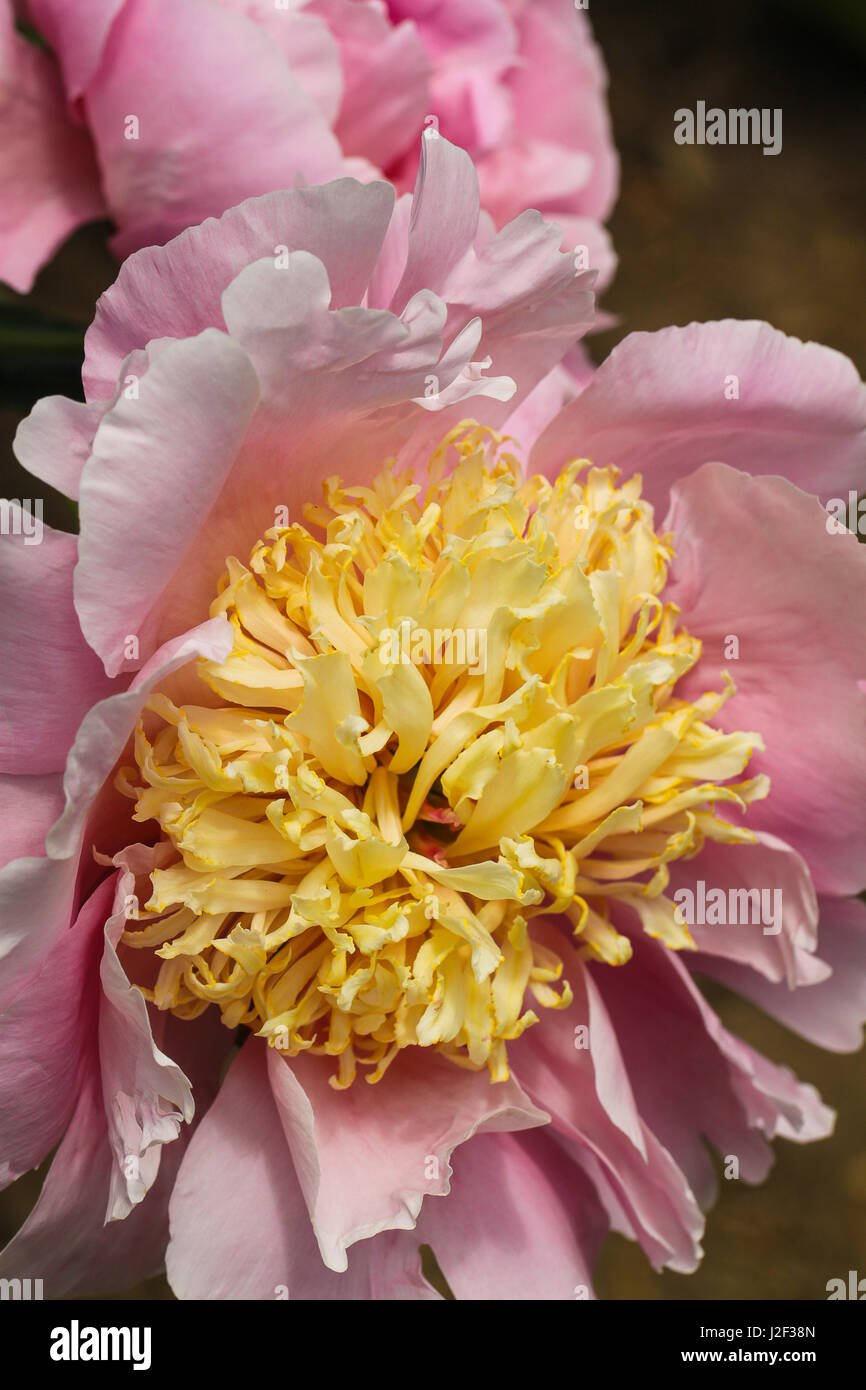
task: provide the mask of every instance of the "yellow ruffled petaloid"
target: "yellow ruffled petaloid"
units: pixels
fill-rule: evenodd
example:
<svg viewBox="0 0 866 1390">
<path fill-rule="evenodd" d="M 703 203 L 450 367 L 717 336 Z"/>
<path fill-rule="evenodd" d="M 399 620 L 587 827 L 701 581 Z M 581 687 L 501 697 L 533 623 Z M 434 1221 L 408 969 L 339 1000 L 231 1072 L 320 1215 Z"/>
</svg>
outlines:
<svg viewBox="0 0 866 1390">
<path fill-rule="evenodd" d="M 564 1007 L 572 997 L 556 955 L 533 938 L 532 920 L 540 914 L 566 914 L 584 955 L 614 965 L 628 961 L 631 944 L 610 922 L 611 899 L 631 909 L 645 930 L 676 950 L 694 944 L 666 892 L 669 862 L 696 854 L 706 837 L 732 842 L 755 838 L 716 813 L 767 794 L 766 778 L 737 781 L 760 737 L 719 732 L 710 722 L 734 687 L 689 703 L 676 697 L 676 684 L 698 659 L 700 644 L 677 626 L 677 610 L 661 600 L 671 553 L 669 538 L 658 538 L 637 477 L 621 485 L 616 471 L 576 461 L 552 485 L 538 476 L 523 483 L 518 465 L 489 431 L 462 425 L 432 459 L 426 489 L 386 470 L 369 489 L 325 483 L 325 505 L 307 508 L 308 523 L 271 530 L 245 565 L 232 558 L 211 614 L 225 614 L 234 629 L 234 650 L 223 664 L 201 661 L 202 702 L 179 707 L 155 695 L 136 737 L 137 772 L 126 770 L 119 782 L 136 800 L 136 820 L 157 819 L 178 860 L 152 873 L 152 900 L 124 938 L 129 945 L 156 948 L 162 964 L 150 998 L 187 1019 L 216 1002 L 227 1026 L 246 1025 L 292 1056 L 304 1050 L 337 1058 L 336 1086 L 348 1086 L 361 1062 L 375 1082 L 403 1046 L 435 1047 L 459 1064 L 507 1077 L 506 1044 L 538 1019 L 533 1009 Z"/>
</svg>

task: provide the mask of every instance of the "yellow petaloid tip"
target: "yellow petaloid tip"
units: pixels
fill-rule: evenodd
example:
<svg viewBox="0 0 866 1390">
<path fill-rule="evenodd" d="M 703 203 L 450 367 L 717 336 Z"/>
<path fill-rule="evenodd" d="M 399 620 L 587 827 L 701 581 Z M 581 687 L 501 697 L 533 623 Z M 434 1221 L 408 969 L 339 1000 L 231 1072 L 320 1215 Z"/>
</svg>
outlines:
<svg viewBox="0 0 866 1390">
<path fill-rule="evenodd" d="M 745 833 L 714 814 L 716 802 L 744 804 L 767 791 L 763 780 L 718 786 L 744 770 L 755 736 L 719 733 L 708 722 L 730 690 L 689 703 L 676 699 L 675 684 L 698 659 L 699 643 L 677 628 L 677 611 L 661 601 L 671 550 L 657 535 L 637 478 L 621 484 L 616 471 L 572 463 L 552 485 L 537 476 L 526 481 L 493 433 L 466 424 L 450 434 L 432 460 L 425 488 L 387 470 L 367 489 L 326 481 L 324 505 L 307 508 L 307 522 L 274 529 L 254 548 L 248 567 L 232 558 L 212 613 L 226 614 L 234 631 L 234 649 L 223 664 L 200 661 L 201 703 L 179 707 L 157 694 L 136 734 L 137 772 L 126 770 L 117 784 L 136 798 L 136 820 L 156 819 L 177 858 L 153 872 L 150 912 L 124 935 L 127 945 L 156 948 L 162 964 L 149 998 L 188 1019 L 215 1002 L 227 1027 L 247 1026 L 291 1056 L 306 1051 L 335 1057 L 335 1087 L 349 1087 L 360 1063 L 376 1082 L 403 1047 L 430 1047 L 499 1081 L 508 1077 L 506 1045 L 538 1020 L 533 1008 L 567 1008 L 572 996 L 559 959 L 533 921 L 543 914 L 567 914 L 582 954 L 614 966 L 627 963 L 632 945 L 611 923 L 610 902 L 631 908 L 642 927 L 675 949 L 693 945 L 665 891 L 669 861 L 696 853 L 705 837 L 736 841 Z"/>
</svg>

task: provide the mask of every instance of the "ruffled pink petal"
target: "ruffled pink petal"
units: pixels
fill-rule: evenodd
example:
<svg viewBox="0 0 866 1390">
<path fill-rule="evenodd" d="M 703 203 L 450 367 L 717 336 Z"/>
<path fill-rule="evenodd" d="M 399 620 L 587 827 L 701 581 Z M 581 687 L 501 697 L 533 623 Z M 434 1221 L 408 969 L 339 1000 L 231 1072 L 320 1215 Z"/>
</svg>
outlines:
<svg viewBox="0 0 866 1390">
<path fill-rule="evenodd" d="M 834 1119 L 811 1086 L 800 1084 L 788 1069 L 771 1064 L 727 1032 L 697 990 L 676 953 L 632 927 L 624 914 L 616 927 L 631 937 L 634 954 L 626 966 L 593 971 L 593 977 L 612 1023 L 639 1111 L 644 1121 L 680 1166 L 702 1207 L 711 1201 L 716 1191 L 715 1171 L 704 1144 L 705 1139 L 724 1157 L 737 1157 L 740 1177 L 751 1184 L 762 1181 L 773 1161 L 773 1153 L 767 1141 L 778 1135 L 803 1142 L 827 1135 Z"/>
<path fill-rule="evenodd" d="M 866 1020 L 866 905 L 858 899 L 823 897 L 819 899 L 820 917 L 819 940 L 821 957 L 833 971 L 829 978 L 805 989 L 792 990 L 772 983 L 743 966 L 715 957 L 695 956 L 694 968 L 710 975 L 751 1000 L 794 1031 L 820 1046 L 838 1052 L 856 1051 L 863 1043 L 863 1025 Z"/>
<path fill-rule="evenodd" d="M 143 870 L 152 856 L 139 845 L 121 854 L 110 913 L 104 924 L 104 946 L 100 968 L 102 991 L 99 1007 L 99 1051 L 108 1136 L 115 1161 L 111 1171 L 106 1220 L 123 1219 L 145 1196 L 157 1178 L 164 1146 L 177 1139 L 182 1122 L 190 1123 L 195 1110 L 190 1083 L 180 1068 L 155 1045 L 144 995 L 131 984 L 117 955 L 117 945 L 127 925 L 127 903 L 134 890 L 136 873 Z"/>
<path fill-rule="evenodd" d="M 671 487 L 704 463 L 717 460 L 751 474 L 781 474 L 805 490 L 828 498 L 861 487 L 866 443 L 866 390 L 850 360 L 832 349 L 788 337 L 763 323 L 727 321 L 629 335 L 596 371 L 592 383 L 549 427 L 533 451 L 532 470 L 553 474 L 572 457 L 587 457 L 598 465 L 617 464 L 627 475 L 643 473 L 644 494 L 663 514 Z"/>
<path fill-rule="evenodd" d="M 4 189 L 0 218 L 0 278 L 22 293 L 29 291 L 38 270 L 77 225 L 104 215 L 104 205 L 92 152 L 86 133 L 72 124 L 66 112 L 60 82 L 50 57 L 15 31 L 10 3 L 4 0 L 0 9 L 0 124 L 4 133 L 0 148 L 0 183 Z"/>
<path fill-rule="evenodd" d="M 217 1098 L 188 1147 L 177 1177 L 170 1205 L 171 1236 L 166 1259 L 168 1278 L 180 1299 L 362 1299 L 437 1298 L 421 1276 L 418 1241 L 401 1231 L 387 1231 L 354 1250 L 348 1271 L 340 1275 L 323 1265 L 269 1080 L 266 1047 L 260 1040 L 250 1039 L 232 1064 Z"/>
<path fill-rule="evenodd" d="M 266 32 L 282 55 L 287 65 L 303 90 L 315 103 L 332 128 L 341 106 L 344 85 L 339 43 L 314 5 L 305 4 L 303 8 L 288 5 L 278 7 L 273 0 L 218 0 L 221 4 L 246 17 Z M 355 9 L 356 5 L 344 1 L 346 8 Z"/>
<path fill-rule="evenodd" d="M 694 1269 L 700 1258 L 704 1220 L 685 1178 L 643 1118 L 633 1096 L 628 1071 L 593 973 L 587 970 L 566 937 L 550 923 L 544 930 L 544 939 L 561 958 L 576 998 L 570 1009 L 549 1013 L 521 1038 L 513 1053 L 513 1071 L 532 1098 L 551 1113 L 554 1127 L 574 1161 L 591 1179 L 615 1226 L 639 1241 L 657 1269 L 665 1265 L 685 1273 Z"/>
<path fill-rule="evenodd" d="M 696 947 L 703 954 L 746 965 L 773 982 L 784 981 L 791 989 L 823 980 L 830 971 L 815 955 L 818 944 L 818 902 L 804 859 L 777 837 L 761 834 L 757 844 L 722 844 L 707 840 L 696 858 L 678 861 L 670 866 L 670 882 L 665 894 L 681 906 L 693 909 L 691 920 L 686 910 L 686 919 Z M 719 889 L 725 896 L 724 922 L 692 923 L 701 903 L 699 881 L 705 895 Z M 729 896 L 745 892 L 759 893 L 750 899 Z M 704 910 L 703 917 L 715 917 L 712 907 Z M 729 921 L 731 903 L 734 907 L 734 921 Z M 692 896 L 677 896 L 685 891 Z"/>
<path fill-rule="evenodd" d="M 108 693 L 111 684 L 82 634 L 72 603 L 72 574 L 78 558 L 77 537 L 43 526 L 41 543 L 33 545 L 38 533 L 0 537 L 0 589 L 15 599 L 0 605 L 0 666 L 4 674 L 3 708 L 0 712 L 0 769 L 29 775 L 61 771 L 77 729 L 87 710 Z"/>
<path fill-rule="evenodd" d="M 89 399 L 111 397 L 123 361 L 133 349 L 144 347 L 152 338 L 193 336 L 208 327 L 224 328 L 221 294 L 245 265 L 278 252 L 310 251 L 326 266 L 334 308 L 360 304 L 382 247 L 394 203 L 393 190 L 385 184 L 362 185 L 351 179 L 340 179 L 324 186 L 273 193 L 241 203 L 218 219 L 189 229 L 163 247 L 150 247 L 131 256 L 120 269 L 116 282 L 101 298 L 85 341 L 84 383 Z"/>
<path fill-rule="evenodd" d="M 268 1048 L 269 1079 L 324 1263 L 336 1271 L 347 1269 L 347 1247 L 388 1230 L 413 1228 L 424 1197 L 448 1192 L 450 1153 L 480 1131 L 524 1129 L 547 1123 L 548 1116 L 533 1105 L 513 1079 L 492 1087 L 486 1074 L 464 1071 L 436 1056 L 419 1055 L 419 1049 L 409 1049 L 394 1061 L 383 1079 L 373 1087 L 361 1081 L 342 1094 L 330 1087 L 333 1059 L 302 1057 L 291 1063 L 275 1049 Z"/>
<path fill-rule="evenodd" d="M 86 5 L 69 4 L 69 0 L 27 0 L 27 10 L 30 21 L 58 57 L 62 70 L 68 99 L 72 103 L 82 94 L 100 64 L 112 23 L 129 0 L 89 0 Z"/>
<path fill-rule="evenodd" d="M 609 1227 L 607 1217 L 590 1181 L 571 1163 L 546 1129 L 522 1134 L 481 1134 L 462 1147 L 457 1155 L 449 1196 L 425 1202 L 415 1235 L 431 1246 L 441 1269 L 457 1300 L 578 1300 L 593 1298 L 592 1275 L 596 1257 Z"/>
<path fill-rule="evenodd" d="M 82 1054 L 90 1051 L 87 1039 L 94 1023 L 93 1008 L 101 933 L 113 901 L 113 885 L 109 879 L 87 900 L 72 928 L 62 934 L 50 954 L 24 981 L 16 997 L 0 1016 L 0 1133 L 3 1142 L 0 1157 L 0 1187 L 39 1164 L 61 1137 L 71 1117 L 81 1076 Z"/>
<path fill-rule="evenodd" d="M 69 754 L 63 781 L 65 803 L 63 812 L 47 834 L 45 856 L 14 859 L 0 871 L 0 1008 L 12 1001 L 32 970 L 45 960 L 72 919 L 82 846 L 86 828 L 91 839 L 100 801 L 106 797 L 105 784 L 125 746 L 141 710 L 152 689 L 161 685 L 171 674 L 198 656 L 222 662 L 231 648 L 231 631 L 224 619 L 216 617 L 167 644 L 138 675 L 130 689 L 102 700 L 86 714 Z M 126 829 L 115 822 L 112 828 L 115 836 Z"/>
<path fill-rule="evenodd" d="M 349 0 L 312 0 L 306 10 L 324 19 L 338 44 L 342 63 L 344 92 L 334 132 L 347 156 L 364 156 L 385 171 L 416 142 L 425 116 L 433 110 L 428 89 L 430 65 L 415 26 L 407 22 L 394 24 L 380 5 Z"/>
<path fill-rule="evenodd" d="M 170 635 L 192 625 L 209 607 L 218 573 L 198 574 L 193 564 L 186 579 L 191 623 L 179 612 L 172 634 L 165 632 L 153 607 L 172 579 L 231 471 L 258 399 L 258 384 L 253 368 L 239 345 L 210 328 L 196 338 L 170 344 L 152 361 L 134 398 L 121 397 L 103 417 L 81 478 L 79 558 L 74 581 L 75 603 L 82 630 L 113 676 L 129 662 L 133 637 L 144 660 Z M 148 505 L 130 516 L 129 499 L 137 494 L 145 479 Z M 136 545 L 130 548 L 128 527 L 135 526 Z M 229 544 L 221 559 L 234 548 Z"/>
<path fill-rule="evenodd" d="M 114 1158 L 109 1140 L 96 1043 L 96 1018 L 84 1032 L 89 1045 L 82 1060 L 81 1083 L 71 1120 L 52 1163 L 36 1205 L 26 1222 L 0 1256 L 0 1278 L 25 1277 L 38 1270 L 45 1283 L 45 1298 L 62 1298 L 122 1290 L 161 1270 L 168 1238 L 168 1202 L 187 1143 L 214 1096 L 224 1052 L 203 1019 L 192 1025 L 173 1020 L 165 1031 L 167 1046 L 193 1084 L 198 1115 L 175 1142 L 167 1147 L 158 1175 L 145 1201 L 135 1207 L 124 1220 L 105 1221 Z"/>
<path fill-rule="evenodd" d="M 120 230 L 113 244 L 119 255 L 167 239 L 210 216 L 218 215 L 246 198 L 292 184 L 298 175 L 317 183 L 341 173 L 342 154 L 323 114 L 297 81 L 270 36 L 250 20 L 208 0 L 128 0 L 112 27 L 101 61 L 83 97 L 101 168 L 106 199 Z M 138 121 L 137 133 L 129 124 L 130 115 Z"/>
<path fill-rule="evenodd" d="M 24 468 L 71 499 L 77 500 L 81 473 L 91 450 L 94 436 L 105 407 L 103 402 L 84 403 L 59 396 L 41 397 L 30 413 L 18 426 L 13 444 L 13 453 Z"/>
<path fill-rule="evenodd" d="M 619 171 L 618 159 L 613 142 L 606 100 L 607 75 L 586 15 L 568 0 L 530 0 L 520 5 L 517 20 L 521 61 L 509 74 L 506 84 L 513 106 L 515 128 L 525 136 L 559 145 L 566 150 L 584 150 L 591 155 L 593 167 L 591 176 L 566 210 L 602 219 L 609 214 L 617 195 Z M 520 191 L 520 205 L 526 205 L 524 194 Z"/>
<path fill-rule="evenodd" d="M 819 892 L 853 894 L 864 885 L 863 845 L 866 834 L 866 697 L 857 684 L 866 670 L 866 551 L 850 533 L 828 534 L 828 518 L 818 502 L 780 478 L 752 478 L 721 465 L 709 465 L 676 487 L 665 528 L 674 530 L 676 554 L 667 596 L 681 607 L 683 624 L 703 641 L 703 660 L 682 687 L 686 693 L 718 686 L 725 671 L 734 679 L 738 691 L 717 716 L 720 726 L 760 732 L 767 751 L 753 755 L 749 772 L 766 772 L 772 780 L 768 799 L 750 806 L 748 825 L 777 835 L 804 856 Z M 727 638 L 738 638 L 738 659 L 725 660 Z"/>
</svg>

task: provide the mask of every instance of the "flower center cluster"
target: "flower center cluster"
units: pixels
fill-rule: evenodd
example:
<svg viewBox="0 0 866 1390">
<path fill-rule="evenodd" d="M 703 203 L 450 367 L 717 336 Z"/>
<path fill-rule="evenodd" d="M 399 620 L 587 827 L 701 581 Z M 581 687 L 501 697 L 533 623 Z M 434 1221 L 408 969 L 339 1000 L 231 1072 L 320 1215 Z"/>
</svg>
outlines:
<svg viewBox="0 0 866 1390">
<path fill-rule="evenodd" d="M 160 822 L 167 866 L 153 870 L 151 902 L 123 938 L 129 946 L 155 947 L 162 963 L 150 999 L 188 1019 L 215 1002 L 227 1027 L 246 1025 L 292 1056 L 304 1051 L 336 1057 L 335 1086 L 349 1086 L 361 1064 L 375 1082 L 404 1046 L 434 1047 L 459 1064 L 507 1078 L 506 1045 L 539 1019 L 535 1009 L 566 1007 L 572 998 L 557 955 L 533 937 L 533 918 L 562 914 L 585 955 L 614 965 L 626 962 L 632 948 L 610 919 L 613 902 L 631 909 L 645 930 L 676 950 L 694 944 L 666 890 L 670 861 L 696 853 L 705 839 L 754 839 L 715 812 L 720 801 L 740 806 L 766 792 L 766 778 L 719 786 L 743 771 L 758 736 L 720 733 L 709 722 L 733 688 L 689 702 L 676 698 L 675 684 L 697 661 L 701 645 L 677 626 L 677 611 L 660 600 L 672 551 L 655 533 L 639 477 L 620 485 L 616 471 L 573 462 L 552 485 L 538 476 L 523 482 L 518 464 L 491 432 L 463 424 L 433 456 L 424 486 L 388 470 L 369 489 L 325 482 L 325 504 L 306 508 L 306 522 L 270 530 L 245 565 L 232 558 L 212 612 L 229 618 L 234 648 L 225 663 L 199 662 L 202 702 L 178 707 L 163 694 L 153 696 L 135 737 L 136 771 L 125 770 L 120 783 L 136 801 L 135 820 Z"/>
</svg>

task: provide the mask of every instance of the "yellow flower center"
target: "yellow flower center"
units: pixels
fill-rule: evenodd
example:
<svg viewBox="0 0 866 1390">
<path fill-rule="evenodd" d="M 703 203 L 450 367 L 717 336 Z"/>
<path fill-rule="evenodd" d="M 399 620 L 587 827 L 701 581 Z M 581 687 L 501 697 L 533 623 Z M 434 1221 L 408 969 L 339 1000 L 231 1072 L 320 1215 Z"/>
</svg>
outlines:
<svg viewBox="0 0 866 1390">
<path fill-rule="evenodd" d="M 677 626 L 677 609 L 662 602 L 671 538 L 657 537 L 638 477 L 620 485 L 617 471 L 575 461 L 553 484 L 522 472 L 497 435 L 466 423 L 450 434 L 431 461 L 425 487 L 387 469 L 370 488 L 324 484 L 325 504 L 305 509 L 307 522 L 271 529 L 245 565 L 232 558 L 211 614 L 226 614 L 235 636 L 225 663 L 199 662 L 203 702 L 178 707 L 163 694 L 152 697 L 136 736 L 137 772 L 126 769 L 118 782 L 136 801 L 135 820 L 158 820 L 172 862 L 152 873 L 152 898 L 124 938 L 129 946 L 155 947 L 162 963 L 150 999 L 188 1019 L 215 1002 L 227 1027 L 247 1026 L 292 1056 L 304 1051 L 336 1057 L 335 1086 L 349 1086 L 360 1063 L 375 1082 L 404 1046 L 434 1047 L 459 1064 L 507 1078 L 506 1045 L 539 1019 L 534 1009 L 565 1007 L 572 997 L 558 957 L 532 937 L 534 917 L 564 913 L 583 955 L 615 965 L 628 961 L 631 944 L 611 923 L 611 902 L 630 907 L 645 930 L 676 950 L 694 945 L 681 914 L 665 893 L 670 861 L 697 853 L 705 838 L 738 842 L 755 836 L 715 814 L 717 803 L 745 804 L 767 792 L 766 778 L 719 786 L 742 772 L 759 736 L 721 733 L 709 723 L 734 686 L 689 703 L 675 697 L 676 682 L 697 662 L 701 644 Z"/>
</svg>

